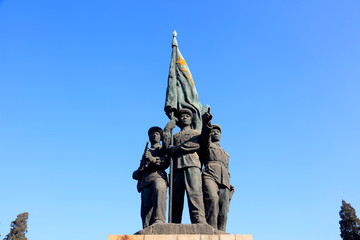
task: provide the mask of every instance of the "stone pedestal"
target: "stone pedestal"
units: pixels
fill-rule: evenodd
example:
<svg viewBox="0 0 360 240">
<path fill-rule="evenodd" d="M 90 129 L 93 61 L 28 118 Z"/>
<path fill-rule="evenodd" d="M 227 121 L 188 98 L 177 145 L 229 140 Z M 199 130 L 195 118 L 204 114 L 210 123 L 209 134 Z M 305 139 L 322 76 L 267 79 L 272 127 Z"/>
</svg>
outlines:
<svg viewBox="0 0 360 240">
<path fill-rule="evenodd" d="M 180 234 L 176 235 L 175 234 L 171 235 L 110 235 L 108 236 L 108 240 L 253 240 L 253 239 L 252 235 L 229 235 L 231 234 L 225 235 L 212 235 L 190 234 Z"/>
<path fill-rule="evenodd" d="M 134 235 L 173 235 L 185 234 L 190 235 L 196 234 L 207 235 L 220 235 L 229 234 L 229 233 L 215 229 L 209 225 L 207 224 L 184 224 L 164 223 L 157 223 L 159 224 L 154 224 L 150 226 L 135 233 Z"/>
<path fill-rule="evenodd" d="M 214 229 L 210 225 L 206 224 L 177 224 L 167 223 L 161 224 L 154 224 L 148 227 L 137 232 L 133 235 L 109 235 L 107 240 L 253 240 L 252 235 L 231 235 L 228 233 Z"/>
</svg>

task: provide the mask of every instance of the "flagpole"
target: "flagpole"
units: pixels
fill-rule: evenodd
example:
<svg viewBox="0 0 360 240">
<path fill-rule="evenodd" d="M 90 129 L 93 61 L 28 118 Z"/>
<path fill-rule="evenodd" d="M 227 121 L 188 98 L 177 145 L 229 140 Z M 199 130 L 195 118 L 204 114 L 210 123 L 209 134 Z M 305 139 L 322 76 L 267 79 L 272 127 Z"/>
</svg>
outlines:
<svg viewBox="0 0 360 240">
<path fill-rule="evenodd" d="M 169 203 L 168 222 L 171 223 L 172 223 L 173 205 L 173 183 L 174 179 L 173 172 L 174 165 L 172 156 L 170 156 L 170 164 L 169 183 L 170 181 L 169 188 Z M 176 39 L 177 33 L 174 29 L 173 35 L 172 46 L 173 50 L 172 54 L 175 54 L 176 56 L 176 49 L 178 45 Z M 170 147 L 171 146 L 174 144 L 173 133 L 173 128 L 171 131 Z M 171 111 L 170 115 L 171 119 L 171 121 L 174 117 L 174 111 Z"/>
<path fill-rule="evenodd" d="M 169 180 L 170 184 L 169 189 L 169 204 L 168 221 L 170 223 L 172 223 L 172 214 L 173 204 L 172 206 L 173 200 L 173 179 L 174 181 L 173 172 L 173 158 L 174 157 L 170 156 L 170 169 Z M 173 144 L 173 130 L 172 128 L 171 133 L 170 146 L 174 145 Z M 171 113 L 171 119 L 173 119 L 173 117 L 174 113 L 172 111 Z"/>
</svg>

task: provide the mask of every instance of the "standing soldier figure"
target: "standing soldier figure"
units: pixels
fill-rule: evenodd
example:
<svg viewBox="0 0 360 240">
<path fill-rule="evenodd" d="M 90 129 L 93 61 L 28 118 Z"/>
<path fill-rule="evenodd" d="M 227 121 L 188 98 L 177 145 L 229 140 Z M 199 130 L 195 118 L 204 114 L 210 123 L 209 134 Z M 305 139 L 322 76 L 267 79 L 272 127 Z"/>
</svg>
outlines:
<svg viewBox="0 0 360 240">
<path fill-rule="evenodd" d="M 203 125 L 201 135 L 201 159 L 204 164 L 204 169 L 202 174 L 203 184 L 203 189 L 205 210 L 205 214 L 208 224 L 217 229 L 222 231 L 226 231 L 227 215 L 229 209 L 230 191 L 234 192 L 234 188 L 230 185 L 229 162 L 229 154 L 220 146 L 221 130 L 220 126 L 215 124 L 211 124 L 212 115 L 206 112 L 203 116 Z"/>
<path fill-rule="evenodd" d="M 169 159 L 166 155 L 165 150 L 160 143 L 162 136 L 162 129 L 159 127 L 151 127 L 148 132 L 151 147 L 148 151 L 146 147 L 140 163 L 140 167 L 133 173 L 133 178 L 138 181 L 137 188 L 140 193 L 141 191 L 141 215 L 143 227 L 144 228 L 156 223 L 166 223 L 166 216 L 167 182 L 167 176 L 165 170 L 169 165 Z"/>
<path fill-rule="evenodd" d="M 175 118 L 169 121 L 164 130 L 164 146 L 169 147 L 169 151 L 172 156 L 174 164 L 173 180 L 174 178 L 173 188 L 172 223 L 181 223 L 184 201 L 185 190 L 187 197 L 191 223 L 201 223 L 206 224 L 202 191 L 201 164 L 197 152 L 200 147 L 199 139 L 200 131 L 191 128 L 192 120 L 192 114 L 191 110 L 184 108 L 178 112 L 178 122 Z M 174 146 L 169 146 L 170 142 L 171 132 L 177 123 L 182 130 L 174 135 Z"/>
</svg>

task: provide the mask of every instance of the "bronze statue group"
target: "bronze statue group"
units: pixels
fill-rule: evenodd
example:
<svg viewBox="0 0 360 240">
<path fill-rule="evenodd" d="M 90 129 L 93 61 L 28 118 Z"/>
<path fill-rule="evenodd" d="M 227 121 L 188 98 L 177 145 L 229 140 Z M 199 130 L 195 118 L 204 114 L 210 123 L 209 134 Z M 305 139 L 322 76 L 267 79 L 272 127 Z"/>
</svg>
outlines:
<svg viewBox="0 0 360 240">
<path fill-rule="evenodd" d="M 150 148 L 146 147 L 138 168 L 133 174 L 133 178 L 138 181 L 137 188 L 141 195 L 141 215 L 143 228 L 156 224 L 166 222 L 166 208 L 168 181 L 165 170 L 169 167 L 171 158 L 173 162 L 173 170 L 172 174 L 173 184 L 170 223 L 181 223 L 184 203 L 185 190 L 187 197 L 191 224 L 208 224 L 214 228 L 226 232 L 227 215 L 229 210 L 229 204 L 235 188 L 230 184 L 229 163 L 229 154 L 220 146 L 221 132 L 221 126 L 211 123 L 212 116 L 208 111 L 202 115 L 202 130 L 192 129 L 193 112 L 189 109 L 183 107 L 168 123 L 163 130 L 159 127 L 151 127 L 148 132 L 149 140 L 151 144 Z M 181 129 L 177 134 L 171 135 L 176 125 Z"/>
</svg>

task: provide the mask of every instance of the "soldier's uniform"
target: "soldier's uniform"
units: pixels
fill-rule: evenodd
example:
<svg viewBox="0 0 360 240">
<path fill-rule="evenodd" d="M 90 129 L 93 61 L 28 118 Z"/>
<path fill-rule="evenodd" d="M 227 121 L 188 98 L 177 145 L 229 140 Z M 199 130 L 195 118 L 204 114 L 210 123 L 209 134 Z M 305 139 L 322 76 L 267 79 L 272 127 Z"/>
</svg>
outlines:
<svg viewBox="0 0 360 240">
<path fill-rule="evenodd" d="M 220 129 L 220 126 L 216 125 L 211 126 L 204 124 L 202 129 L 201 142 L 201 159 L 204 163 L 204 167 L 202 175 L 203 183 L 203 188 L 205 211 L 206 220 L 211 226 L 222 231 L 226 231 L 227 213 L 229 209 L 230 187 L 229 162 L 229 154 L 220 146 L 219 142 L 212 143 L 210 134 L 213 126 Z"/>
<path fill-rule="evenodd" d="M 199 156 L 197 152 L 200 148 L 199 138 L 200 136 L 200 130 L 188 129 L 186 130 L 182 130 L 174 135 L 174 146 L 177 146 L 177 150 L 173 155 L 174 168 L 173 177 L 174 180 L 173 187 L 172 223 L 181 223 L 184 201 L 185 190 L 188 201 L 189 212 L 191 223 L 206 223 L 203 199 L 202 190 L 201 167 Z M 164 135 L 164 142 L 170 142 L 171 134 L 165 130 Z"/>
<path fill-rule="evenodd" d="M 159 148 L 150 148 L 149 150 L 152 156 L 155 157 L 156 161 L 155 163 L 152 162 L 147 164 L 142 160 L 139 167 L 133 174 L 134 179 L 138 180 L 137 189 L 141 194 L 141 216 L 144 229 L 156 222 L 166 222 L 166 210 L 167 188 L 167 176 L 165 170 L 169 165 L 169 159 L 165 153 L 165 149 L 161 147 Z"/>
</svg>

